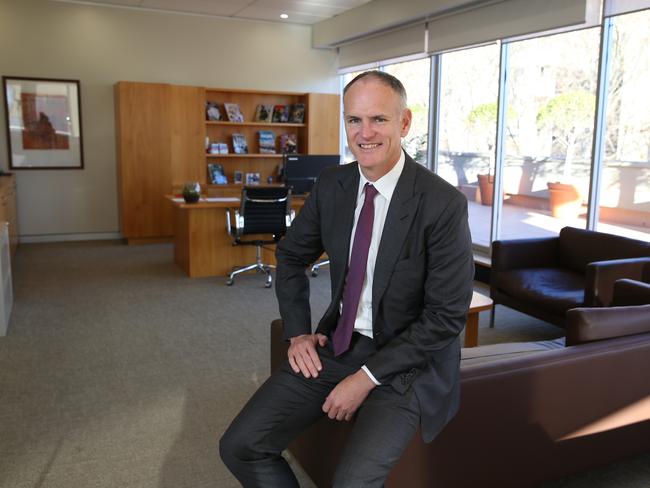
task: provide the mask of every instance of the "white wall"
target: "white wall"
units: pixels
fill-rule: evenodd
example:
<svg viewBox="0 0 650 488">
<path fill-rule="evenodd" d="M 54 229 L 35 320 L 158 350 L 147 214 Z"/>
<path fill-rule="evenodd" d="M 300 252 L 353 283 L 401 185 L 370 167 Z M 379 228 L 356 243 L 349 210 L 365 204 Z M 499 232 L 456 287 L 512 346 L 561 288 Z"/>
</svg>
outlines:
<svg viewBox="0 0 650 488">
<path fill-rule="evenodd" d="M 338 89 L 335 52 L 311 48 L 311 29 L 304 26 L 171 14 L 35 0 L 0 0 L 0 75 L 76 79 L 81 80 L 81 97 L 85 170 L 17 170 L 19 233 L 28 240 L 80 237 L 99 237 L 119 231 L 118 221 L 113 86 L 119 80 L 184 84 L 199 86 L 337 93 Z M 5 114 L 0 121 L 0 167 L 8 169 Z"/>
</svg>

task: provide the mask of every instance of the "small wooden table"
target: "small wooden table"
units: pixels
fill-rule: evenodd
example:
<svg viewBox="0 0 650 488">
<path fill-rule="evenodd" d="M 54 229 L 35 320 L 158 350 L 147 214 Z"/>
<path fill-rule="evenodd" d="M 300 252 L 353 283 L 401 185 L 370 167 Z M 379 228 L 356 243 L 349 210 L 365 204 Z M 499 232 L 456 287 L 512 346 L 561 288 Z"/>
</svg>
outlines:
<svg viewBox="0 0 650 488">
<path fill-rule="evenodd" d="M 478 332 L 479 312 L 491 309 L 493 302 L 491 298 L 473 291 L 473 294 L 467 316 L 467 321 L 465 329 L 465 342 L 464 347 L 476 347 L 478 344 Z"/>
</svg>

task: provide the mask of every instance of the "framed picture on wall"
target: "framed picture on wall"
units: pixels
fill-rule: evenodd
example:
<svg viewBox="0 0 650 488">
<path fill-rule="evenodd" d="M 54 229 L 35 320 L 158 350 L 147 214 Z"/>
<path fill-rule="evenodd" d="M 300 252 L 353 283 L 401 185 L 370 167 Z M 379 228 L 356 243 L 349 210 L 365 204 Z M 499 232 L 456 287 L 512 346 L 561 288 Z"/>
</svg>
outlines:
<svg viewBox="0 0 650 488">
<path fill-rule="evenodd" d="M 80 84 L 78 80 L 49 79 L 3 76 L 3 88 L 5 100 L 5 111 L 10 169 L 84 169 L 80 93 Z"/>
</svg>

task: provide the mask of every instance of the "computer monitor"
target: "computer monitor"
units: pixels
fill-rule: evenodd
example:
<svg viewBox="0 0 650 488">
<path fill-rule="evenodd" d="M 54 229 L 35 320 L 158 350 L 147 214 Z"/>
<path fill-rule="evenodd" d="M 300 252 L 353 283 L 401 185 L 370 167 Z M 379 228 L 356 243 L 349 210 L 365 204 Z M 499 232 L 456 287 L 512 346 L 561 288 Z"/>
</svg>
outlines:
<svg viewBox="0 0 650 488">
<path fill-rule="evenodd" d="M 284 156 L 284 181 L 286 186 L 290 187 L 293 195 L 302 195 L 310 192 L 314 183 L 323 169 L 329 166 L 340 165 L 340 155 L 302 155 L 292 154 Z"/>
</svg>

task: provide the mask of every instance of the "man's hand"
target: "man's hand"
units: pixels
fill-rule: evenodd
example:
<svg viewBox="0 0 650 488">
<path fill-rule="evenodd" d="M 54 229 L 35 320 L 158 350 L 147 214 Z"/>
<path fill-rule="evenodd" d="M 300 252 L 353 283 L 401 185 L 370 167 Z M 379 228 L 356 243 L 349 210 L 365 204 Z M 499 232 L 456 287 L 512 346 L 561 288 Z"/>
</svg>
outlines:
<svg viewBox="0 0 650 488">
<path fill-rule="evenodd" d="M 316 348 L 317 345 L 323 347 L 327 344 L 328 338 L 322 334 L 305 334 L 290 338 L 290 345 L 288 351 L 288 359 L 291 367 L 295 373 L 301 372 L 306 378 L 317 377 L 322 367 Z"/>
<path fill-rule="evenodd" d="M 347 377 L 342 381 L 331 391 L 321 409 L 328 414 L 329 419 L 343 420 L 347 421 L 351 420 L 355 412 L 366 398 L 372 389 L 376 386 L 362 369 Z"/>
</svg>

